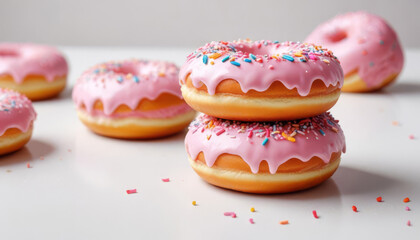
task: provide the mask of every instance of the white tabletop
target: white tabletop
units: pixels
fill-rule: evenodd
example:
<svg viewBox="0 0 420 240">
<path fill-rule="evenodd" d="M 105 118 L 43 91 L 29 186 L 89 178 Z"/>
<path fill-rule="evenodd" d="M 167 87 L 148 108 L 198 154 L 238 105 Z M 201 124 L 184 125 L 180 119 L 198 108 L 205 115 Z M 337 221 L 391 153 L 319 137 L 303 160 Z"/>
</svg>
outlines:
<svg viewBox="0 0 420 240">
<path fill-rule="evenodd" d="M 211 186 L 199 178 L 189 166 L 183 144 L 184 132 L 168 138 L 149 141 L 129 141 L 106 138 L 93 134 L 77 119 L 71 96 L 71 87 L 83 70 L 99 62 L 135 57 L 139 58 L 169 60 L 181 65 L 191 49 L 125 48 L 86 48 L 64 47 L 64 51 L 71 65 L 70 85 L 59 98 L 33 103 L 38 114 L 32 139 L 23 150 L 0 158 L 0 239 L 234 239 L 369 239 L 412 239 L 420 237 L 420 66 L 420 51 L 407 51 L 405 68 L 397 83 L 381 92 L 369 94 L 343 94 L 335 107 L 331 110 L 334 116 L 339 119 L 347 139 L 347 153 L 343 155 L 341 166 L 332 178 L 318 187 L 297 193 L 274 195 L 257 195 L 240 193 Z M 236 218 L 224 216 L 227 211 L 236 213 Z M 138 194 L 126 194 L 127 189 L 137 189 Z M 312 210 L 316 210 L 320 218 L 316 220 L 312 215 Z M 289 220 L 289 225 L 279 225 L 281 220 Z M 352 205 L 358 206 L 359 212 L 352 212 Z M 375 202 L 378 196 L 382 197 L 385 202 Z M 404 203 L 404 197 L 409 197 L 412 202 Z M 161 178 L 170 178 L 170 182 L 163 182 Z M 254 218 L 255 224 L 249 223 L 249 218 Z M 192 206 L 192 201 L 197 201 L 197 206 Z M 406 226 L 409 219 L 413 226 Z M 252 206 L 257 212 L 249 212 Z M 412 211 L 406 211 L 406 206 L 410 207 Z"/>
</svg>

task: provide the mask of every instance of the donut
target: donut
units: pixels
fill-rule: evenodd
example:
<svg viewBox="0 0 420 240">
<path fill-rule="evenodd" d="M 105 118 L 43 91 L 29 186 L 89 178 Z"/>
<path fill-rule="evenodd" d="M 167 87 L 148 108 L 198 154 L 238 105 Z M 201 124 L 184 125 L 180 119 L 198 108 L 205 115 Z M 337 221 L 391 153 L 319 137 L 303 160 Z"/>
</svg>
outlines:
<svg viewBox="0 0 420 240">
<path fill-rule="evenodd" d="M 68 66 L 66 61 L 62 54 L 56 49 L 49 46 L 26 43 L 0 43 L 0 87 L 5 88 L 12 89 L 25 95 L 32 100 L 40 100 L 50 98 L 59 94 L 65 88 L 68 70 Z"/>
<path fill-rule="evenodd" d="M 288 120 L 308 117 L 320 114 L 331 108 L 338 100 L 343 80 L 343 73 L 339 62 L 331 52 L 317 45 L 296 42 L 258 41 L 239 40 L 231 42 L 211 42 L 191 53 L 180 71 L 180 81 L 182 93 L 185 100 L 193 109 L 212 116 L 233 120 L 252 121 L 265 121 Z"/>
<path fill-rule="evenodd" d="M 36 117 L 36 114 L 31 102 L 27 97 L 11 90 L 0 88 L 0 155 L 2 155 L 13 152 L 23 147 L 30 139 L 32 134 L 33 124 Z"/>
<path fill-rule="evenodd" d="M 198 116 L 190 125 L 185 141 L 186 150 L 190 164 L 197 174 L 209 183 L 220 187 L 248 193 L 281 193 L 297 191 L 312 187 L 319 184 L 329 178 L 339 166 L 341 153 L 345 151 L 345 139 L 343 133 L 337 121 L 328 112 L 313 117 L 289 121 L 261 122 L 245 122 L 221 119 L 203 114 Z"/>
<path fill-rule="evenodd" d="M 184 102 L 178 83 L 178 74 L 179 70 L 175 64 L 161 61 L 145 61 L 134 59 L 133 60 L 115 61 L 99 64 L 89 69 L 81 75 L 73 89 L 73 99 L 76 104 L 78 116 L 83 123 L 94 132 L 108 137 L 132 139 L 153 138 L 167 136 L 183 130 L 195 118 L 195 112 Z"/>
<path fill-rule="evenodd" d="M 351 12 L 336 17 L 320 25 L 307 37 L 305 41 L 320 44 L 332 50 L 339 59 L 341 63 L 345 76 L 342 90 L 345 92 L 366 92 L 378 90 L 394 82 L 397 77 L 402 70 L 404 62 L 403 52 L 396 33 L 392 28 L 385 20 L 378 16 L 364 12 Z"/>
</svg>

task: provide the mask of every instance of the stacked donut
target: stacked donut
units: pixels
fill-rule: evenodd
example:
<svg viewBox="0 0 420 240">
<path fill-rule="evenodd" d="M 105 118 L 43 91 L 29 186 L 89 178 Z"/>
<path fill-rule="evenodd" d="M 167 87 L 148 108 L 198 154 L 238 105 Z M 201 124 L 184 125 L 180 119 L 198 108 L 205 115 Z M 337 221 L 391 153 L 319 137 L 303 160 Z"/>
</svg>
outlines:
<svg viewBox="0 0 420 240">
<path fill-rule="evenodd" d="M 337 58 L 328 50 L 316 45 L 295 42 L 247 41 L 240 40 L 231 42 L 211 42 L 191 53 L 180 71 L 180 81 L 183 97 L 192 108 L 203 113 L 191 123 L 185 141 L 186 149 L 191 166 L 206 181 L 217 186 L 245 192 L 260 193 L 275 193 L 296 191 L 314 186 L 328 179 L 335 171 L 339 165 L 341 153 L 345 151 L 345 141 L 343 133 L 337 121 L 327 112 L 338 100 L 343 82 L 343 71 Z"/>
</svg>

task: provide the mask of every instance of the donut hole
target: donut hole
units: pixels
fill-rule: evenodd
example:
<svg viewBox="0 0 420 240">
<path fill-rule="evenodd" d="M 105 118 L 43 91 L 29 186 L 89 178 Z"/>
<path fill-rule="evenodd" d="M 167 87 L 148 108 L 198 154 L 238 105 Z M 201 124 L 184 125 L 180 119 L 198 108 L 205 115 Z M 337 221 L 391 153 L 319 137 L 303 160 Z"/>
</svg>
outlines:
<svg viewBox="0 0 420 240">
<path fill-rule="evenodd" d="M 20 54 L 16 51 L 9 49 L 0 49 L 0 57 L 18 57 L 19 55 Z"/>
<path fill-rule="evenodd" d="M 337 29 L 331 32 L 331 33 L 327 35 L 328 40 L 331 42 L 339 42 L 347 38 L 347 32 L 343 30 L 339 29 Z"/>
</svg>

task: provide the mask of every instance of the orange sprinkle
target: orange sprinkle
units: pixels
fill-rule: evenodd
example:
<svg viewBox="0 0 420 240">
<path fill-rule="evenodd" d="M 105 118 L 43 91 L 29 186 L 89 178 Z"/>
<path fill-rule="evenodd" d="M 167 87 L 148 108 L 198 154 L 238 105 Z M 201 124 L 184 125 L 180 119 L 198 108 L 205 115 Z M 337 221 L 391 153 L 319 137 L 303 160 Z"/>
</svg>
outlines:
<svg viewBox="0 0 420 240">
<path fill-rule="evenodd" d="M 291 137 L 288 137 L 287 140 L 292 142 L 296 142 L 295 138 Z"/>
<path fill-rule="evenodd" d="M 358 211 L 357 207 L 353 205 L 352 208 L 352 209 L 354 212 L 358 212 Z"/>
<path fill-rule="evenodd" d="M 164 72 L 159 72 L 158 75 L 160 77 L 165 77 L 166 76 Z"/>
<path fill-rule="evenodd" d="M 326 59 L 323 59 L 323 63 L 324 62 L 328 64 L 330 63 L 330 61 Z"/>
<path fill-rule="evenodd" d="M 398 121 L 394 121 L 393 120 L 392 125 L 397 126 L 399 125 L 399 122 Z"/>
<path fill-rule="evenodd" d="M 31 168 L 31 167 L 30 163 L 27 163 L 27 168 Z"/>
<path fill-rule="evenodd" d="M 302 57 L 302 55 L 300 51 L 293 54 L 297 57 Z"/>
<path fill-rule="evenodd" d="M 362 53 L 362 55 L 367 55 L 367 51 L 365 50 L 363 50 Z"/>
<path fill-rule="evenodd" d="M 214 65 L 214 61 L 211 61 L 210 64 L 213 65 Z"/>
<path fill-rule="evenodd" d="M 378 202 L 382 202 L 382 197 L 377 197 L 376 200 Z"/>
<path fill-rule="evenodd" d="M 410 200 L 407 196 L 406 198 L 404 198 L 403 202 L 406 203 L 410 202 Z"/>
<path fill-rule="evenodd" d="M 207 135 L 207 140 L 209 140 L 210 139 L 212 135 Z"/>
<path fill-rule="evenodd" d="M 211 55 L 210 54 L 209 58 L 216 59 L 220 57 L 222 55 L 219 53 L 215 53 Z"/>
<path fill-rule="evenodd" d="M 282 220 L 284 221 L 280 221 L 279 224 L 284 225 L 290 224 L 289 223 L 289 221 L 287 220 Z"/>
</svg>

